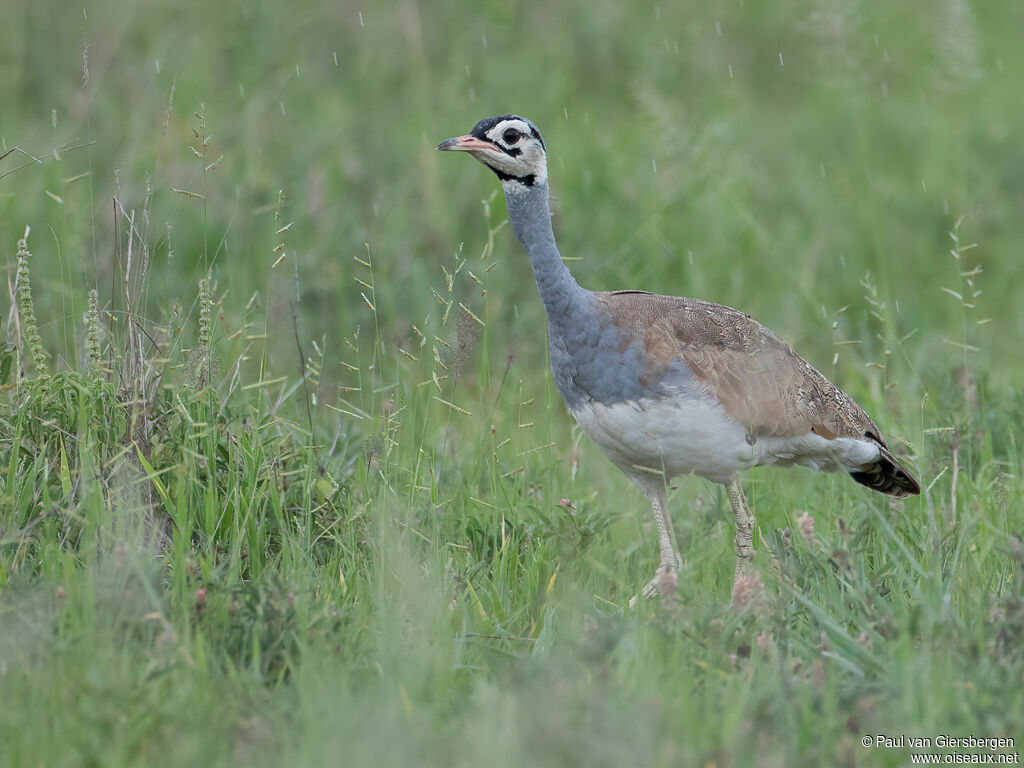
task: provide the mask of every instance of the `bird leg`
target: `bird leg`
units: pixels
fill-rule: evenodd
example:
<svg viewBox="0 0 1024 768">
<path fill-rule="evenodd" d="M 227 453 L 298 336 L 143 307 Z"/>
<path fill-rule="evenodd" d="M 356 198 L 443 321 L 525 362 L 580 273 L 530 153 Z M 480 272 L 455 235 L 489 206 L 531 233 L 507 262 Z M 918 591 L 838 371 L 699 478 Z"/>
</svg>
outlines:
<svg viewBox="0 0 1024 768">
<path fill-rule="evenodd" d="M 634 608 L 640 598 L 649 599 L 656 596 L 663 589 L 674 588 L 676 574 L 682 563 L 667 507 L 665 490 L 663 484 L 659 483 L 647 493 L 650 501 L 659 537 L 660 563 L 655 575 L 641 591 L 629 601 L 630 609 Z"/>
<path fill-rule="evenodd" d="M 736 530 L 734 545 L 737 558 L 734 576 L 733 591 L 734 595 L 738 583 L 752 572 L 753 566 L 754 549 L 752 540 L 754 519 L 738 478 L 733 478 L 726 486 L 727 494 L 735 516 Z"/>
</svg>

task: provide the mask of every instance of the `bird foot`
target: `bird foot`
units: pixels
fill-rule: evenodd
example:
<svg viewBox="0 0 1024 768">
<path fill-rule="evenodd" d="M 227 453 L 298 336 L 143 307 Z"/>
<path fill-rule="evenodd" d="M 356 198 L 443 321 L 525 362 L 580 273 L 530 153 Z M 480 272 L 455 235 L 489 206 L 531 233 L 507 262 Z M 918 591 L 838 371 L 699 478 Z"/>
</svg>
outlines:
<svg viewBox="0 0 1024 768">
<path fill-rule="evenodd" d="M 629 602 L 629 607 L 632 611 L 641 599 L 651 599 L 659 595 L 666 596 L 675 592 L 677 584 L 677 573 L 682 564 L 681 556 L 677 555 L 674 563 L 663 563 L 657 570 L 655 575 L 643 588 L 638 594 L 633 596 Z"/>
</svg>

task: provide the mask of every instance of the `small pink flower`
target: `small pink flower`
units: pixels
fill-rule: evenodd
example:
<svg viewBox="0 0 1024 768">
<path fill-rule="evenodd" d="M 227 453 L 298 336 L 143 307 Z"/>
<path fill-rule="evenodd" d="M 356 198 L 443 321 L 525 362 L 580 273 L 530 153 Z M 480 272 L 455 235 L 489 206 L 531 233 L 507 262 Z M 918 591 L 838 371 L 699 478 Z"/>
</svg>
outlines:
<svg viewBox="0 0 1024 768">
<path fill-rule="evenodd" d="M 750 606 L 760 601 L 764 592 L 764 587 L 757 573 L 752 572 L 736 579 L 733 589 L 732 596 L 733 603 L 739 608 Z"/>
<path fill-rule="evenodd" d="M 808 515 L 806 511 L 801 511 L 797 520 L 797 524 L 802 535 L 809 546 L 813 546 L 814 542 L 814 518 Z"/>
<path fill-rule="evenodd" d="M 678 581 L 677 573 L 673 570 L 667 569 L 658 574 L 657 588 L 659 593 L 662 597 L 666 597 L 676 592 Z"/>
<path fill-rule="evenodd" d="M 769 650 L 771 644 L 771 640 L 770 636 L 767 632 L 763 632 L 757 636 L 756 641 L 757 646 L 763 651 L 766 652 Z"/>
</svg>

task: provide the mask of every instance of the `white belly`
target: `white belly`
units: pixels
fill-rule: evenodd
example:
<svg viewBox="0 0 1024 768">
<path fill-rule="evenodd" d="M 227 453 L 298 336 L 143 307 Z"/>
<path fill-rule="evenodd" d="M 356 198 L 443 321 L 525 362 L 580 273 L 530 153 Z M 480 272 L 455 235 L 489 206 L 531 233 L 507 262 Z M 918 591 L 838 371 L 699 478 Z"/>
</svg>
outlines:
<svg viewBox="0 0 1024 768">
<path fill-rule="evenodd" d="M 747 442 L 745 428 L 728 416 L 721 406 L 710 398 L 694 397 L 617 403 L 610 405 L 588 403 L 571 411 L 586 434 L 597 443 L 615 464 L 636 481 L 641 482 L 645 477 L 662 476 L 667 480 L 677 475 L 694 473 L 714 482 L 725 483 L 736 474 L 758 463 L 756 447 Z"/>
<path fill-rule="evenodd" d="M 879 460 L 879 448 L 868 441 L 852 438 L 826 439 L 814 433 L 792 437 L 761 436 L 749 439 L 746 428 L 728 415 L 719 403 L 710 397 L 682 397 L 611 404 L 588 403 L 570 411 L 586 434 L 599 445 L 609 458 L 642 488 L 654 481 L 664 482 L 675 476 L 692 473 L 717 483 L 726 483 L 738 473 L 757 465 L 800 465 L 822 471 L 856 471 Z"/>
</svg>

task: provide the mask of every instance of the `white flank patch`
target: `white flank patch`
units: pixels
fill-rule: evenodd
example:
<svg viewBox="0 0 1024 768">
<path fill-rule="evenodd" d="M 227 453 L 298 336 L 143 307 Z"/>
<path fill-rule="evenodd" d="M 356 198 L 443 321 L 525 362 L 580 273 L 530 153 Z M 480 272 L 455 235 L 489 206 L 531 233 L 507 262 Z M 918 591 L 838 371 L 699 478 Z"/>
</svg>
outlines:
<svg viewBox="0 0 1024 768">
<path fill-rule="evenodd" d="M 586 434 L 597 443 L 611 460 L 642 488 L 653 482 L 664 482 L 678 475 L 695 474 L 713 482 L 725 483 L 740 472 L 758 465 L 802 466 L 825 471 L 857 471 L 879 458 L 879 448 L 868 441 L 850 438 L 826 439 L 812 432 L 798 437 L 760 436 L 750 445 L 745 427 L 730 417 L 721 405 L 709 397 L 691 397 L 686 399 L 645 400 L 612 404 L 589 403 L 571 411 Z"/>
<path fill-rule="evenodd" d="M 878 460 L 880 453 L 878 447 L 869 441 L 851 438 L 839 438 L 828 440 L 812 432 L 798 437 L 759 437 L 756 447 L 760 455 L 758 465 L 775 464 L 782 466 L 800 465 L 823 471 L 858 471 Z"/>
</svg>

